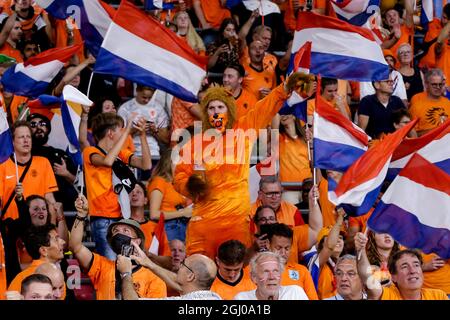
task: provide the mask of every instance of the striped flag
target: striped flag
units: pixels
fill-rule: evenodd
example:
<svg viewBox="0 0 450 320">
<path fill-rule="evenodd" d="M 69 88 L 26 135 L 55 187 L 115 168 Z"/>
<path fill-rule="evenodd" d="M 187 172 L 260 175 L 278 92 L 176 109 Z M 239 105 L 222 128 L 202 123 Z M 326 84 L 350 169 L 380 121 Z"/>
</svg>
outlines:
<svg viewBox="0 0 450 320">
<path fill-rule="evenodd" d="M 7 119 L 7 116 L 3 109 L 3 108 L 0 107 L 0 159 L 0 163 L 1 163 L 5 162 L 14 151 L 13 143 L 12 138 Z"/>
<path fill-rule="evenodd" d="M 174 3 L 161 0 L 145 0 L 144 6 L 145 10 L 161 10 L 159 9 L 166 10 L 173 9 L 174 7 Z"/>
<path fill-rule="evenodd" d="M 164 247 L 166 242 L 164 238 L 166 237 L 164 226 L 164 214 L 160 212 L 160 215 L 157 227 L 154 230 L 154 232 L 151 244 L 149 250 L 150 253 L 161 256 L 165 253 L 164 252 L 165 248 Z"/>
</svg>

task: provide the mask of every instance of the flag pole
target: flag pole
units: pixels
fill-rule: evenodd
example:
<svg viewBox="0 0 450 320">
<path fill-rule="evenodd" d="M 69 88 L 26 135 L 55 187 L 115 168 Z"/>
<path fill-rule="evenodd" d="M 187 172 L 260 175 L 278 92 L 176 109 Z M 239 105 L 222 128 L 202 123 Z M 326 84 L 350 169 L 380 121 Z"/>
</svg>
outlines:
<svg viewBox="0 0 450 320">
<path fill-rule="evenodd" d="M 84 189 L 83 191 L 84 187 L 84 178 L 82 170 L 82 165 L 80 165 L 78 166 L 78 170 L 80 177 L 81 181 L 80 182 L 80 191 L 79 195 L 83 195 Z"/>
<path fill-rule="evenodd" d="M 358 261 L 361 259 L 362 251 L 366 249 L 364 247 L 364 249 L 359 251 L 358 254 Z M 369 228 L 368 227 L 366 224 L 366 230 L 365 228 L 364 236 L 367 237 Z"/>
<path fill-rule="evenodd" d="M 89 96 L 92 82 L 94 73 L 94 71 L 92 71 L 90 77 L 89 84 L 88 82 L 87 94 L 86 94 L 89 100 Z"/>
<path fill-rule="evenodd" d="M 16 180 L 18 185 L 20 184 L 18 171 L 18 167 L 16 154 L 14 151 L 14 160 L 15 164 Z"/>
</svg>

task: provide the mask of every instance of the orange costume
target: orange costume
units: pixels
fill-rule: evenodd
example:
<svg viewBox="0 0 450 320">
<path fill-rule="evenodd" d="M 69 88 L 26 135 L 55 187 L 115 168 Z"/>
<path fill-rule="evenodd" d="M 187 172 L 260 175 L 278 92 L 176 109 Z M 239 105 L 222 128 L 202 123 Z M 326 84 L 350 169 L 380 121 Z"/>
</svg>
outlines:
<svg viewBox="0 0 450 320">
<path fill-rule="evenodd" d="M 89 269 L 88 274 L 96 291 L 96 300 L 114 300 L 116 297 L 115 287 L 116 283 L 116 261 L 112 261 L 95 253 L 93 253 L 92 263 Z M 165 283 L 148 269 L 139 266 L 132 271 L 132 278 L 135 289 L 139 297 L 144 298 L 163 298 L 167 296 L 167 291 Z"/>
<path fill-rule="evenodd" d="M 37 156 L 32 156 L 30 160 L 31 162 L 30 166 L 22 182 L 24 192 L 23 196 L 26 198 L 31 195 L 39 195 L 44 197 L 45 194 L 58 191 L 56 180 L 51 166 L 49 162 L 46 158 Z M 0 201 L 4 207 L 11 194 L 13 194 L 17 183 L 15 162 L 10 158 L 0 165 L 0 187 Z M 2 218 L 3 220 L 8 218 L 17 219 L 18 217 L 18 209 L 15 201 L 12 200 L 6 212 L 4 212 Z M 18 175 L 21 176 L 25 169 L 26 165 L 18 162 Z"/>
<path fill-rule="evenodd" d="M 194 253 L 203 253 L 211 258 L 215 257 L 218 246 L 225 241 L 232 239 L 239 240 L 247 246 L 251 246 L 251 238 L 249 230 L 250 212 L 250 198 L 248 185 L 249 171 L 249 161 L 252 147 L 257 137 L 257 133 L 244 137 L 246 130 L 262 129 L 275 115 L 281 107 L 287 97 L 282 84 L 265 98 L 258 102 L 254 108 L 249 110 L 245 116 L 237 119 L 233 126 L 233 130 L 242 129 L 234 132 L 234 137 L 219 136 L 214 139 L 214 143 L 207 137 L 202 141 L 203 135 L 196 135 L 182 149 L 184 155 L 191 158 L 184 161 L 182 157 L 175 170 L 174 184 L 176 189 L 183 194 L 189 196 L 187 185 L 188 179 L 194 172 L 193 159 L 198 159 L 201 151 L 205 160 L 203 164 L 205 169 L 204 173 L 208 192 L 204 197 L 194 202 L 193 215 L 188 225 L 187 231 L 186 250 L 188 256 Z M 212 146 L 224 146 L 225 157 L 216 162 L 211 155 Z M 225 143 L 225 139 L 233 143 Z"/>
<path fill-rule="evenodd" d="M 118 196 L 114 193 L 112 181 L 112 167 L 101 166 L 97 167 L 92 164 L 91 157 L 94 154 L 104 155 L 100 150 L 95 147 L 90 146 L 85 148 L 83 151 L 83 161 L 84 165 L 87 196 L 90 216 L 106 218 L 121 218 L 121 209 L 118 200 Z M 122 150 L 118 156 L 124 163 L 128 164 L 132 153 L 126 150 Z"/>
<path fill-rule="evenodd" d="M 318 296 L 311 275 L 306 267 L 302 265 L 294 263 L 288 263 L 285 268 L 282 274 L 281 281 L 281 286 L 293 285 L 297 285 L 303 288 L 309 299 L 310 300 L 318 300 Z"/>
<path fill-rule="evenodd" d="M 415 128 L 418 133 L 422 131 L 428 131 L 437 127 L 447 119 L 450 117 L 450 100 L 445 97 L 439 97 L 439 99 L 430 99 L 425 91 L 417 94 L 412 97 L 409 110 L 412 118 L 419 118 L 419 122 L 417 124 Z"/>
<path fill-rule="evenodd" d="M 450 294 L 450 259 L 447 259 L 443 267 L 433 271 L 427 272 L 423 272 L 424 278 L 423 288 L 439 289 L 444 291 L 447 295 Z M 438 256 L 434 254 L 422 254 L 423 259 L 425 264 L 431 260 Z"/>
<path fill-rule="evenodd" d="M 222 299 L 227 300 L 232 300 L 239 293 L 244 291 L 248 291 L 256 289 L 256 285 L 252 281 L 250 275 L 249 267 L 241 269 L 241 274 L 239 278 L 235 283 L 231 283 L 225 280 L 221 277 L 218 272 L 217 275 L 212 285 L 210 290 L 217 293 Z"/>
<path fill-rule="evenodd" d="M 156 227 L 158 226 L 158 224 L 150 220 L 147 221 L 143 223 L 140 223 L 141 230 L 142 230 L 145 236 L 145 251 L 149 252 L 148 251 L 151 246 Z M 163 232 L 164 242 L 162 255 L 165 256 L 171 256 L 171 253 L 168 240 L 165 232 Z"/>
<path fill-rule="evenodd" d="M 427 289 L 423 288 L 421 291 L 421 300 L 448 300 L 448 298 L 446 294 L 442 290 L 434 289 Z M 381 300 L 404 300 L 400 293 L 398 289 L 395 285 L 391 285 L 390 287 L 384 287 L 382 293 Z"/>
</svg>

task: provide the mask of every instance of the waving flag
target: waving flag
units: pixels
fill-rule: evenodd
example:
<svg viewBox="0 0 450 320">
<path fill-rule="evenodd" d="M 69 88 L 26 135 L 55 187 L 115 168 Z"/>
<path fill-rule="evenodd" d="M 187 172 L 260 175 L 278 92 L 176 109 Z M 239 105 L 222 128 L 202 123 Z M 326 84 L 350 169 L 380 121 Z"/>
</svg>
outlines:
<svg viewBox="0 0 450 320">
<path fill-rule="evenodd" d="M 389 167 L 387 179 L 392 181 L 399 172 L 416 152 L 429 161 L 450 175 L 450 118 L 445 123 L 418 138 L 412 139 L 405 139 L 396 150 L 394 153 Z"/>
<path fill-rule="evenodd" d="M 368 221 L 368 226 L 373 230 L 380 233 L 388 233 L 401 244 L 409 248 L 418 248 L 427 253 L 435 253 L 444 259 L 450 259 L 450 176 L 419 155 L 415 154 L 389 187 L 385 193 Z"/>
<path fill-rule="evenodd" d="M 7 120 L 7 116 L 3 109 L 3 108 L 0 107 L 0 159 L 0 163 L 2 163 L 8 159 L 10 155 L 14 152 L 14 150 L 11 133 L 9 129 L 8 121 Z"/>
<path fill-rule="evenodd" d="M 358 216 L 367 213 L 375 202 L 385 178 L 392 155 L 407 134 L 414 126 L 419 119 L 415 119 L 404 127 L 393 133 L 388 135 L 378 144 L 364 153 L 343 175 L 334 191 L 329 192 L 329 197 L 331 202 L 336 205 L 341 205 L 347 213 Z"/>
<path fill-rule="evenodd" d="M 48 12 L 52 16 L 58 19 L 66 19 L 71 16 L 73 17 L 78 26 L 86 46 L 93 55 L 97 56 L 99 50 L 104 37 L 115 13 L 115 9 L 102 1 L 98 0 L 36 0 L 37 4 Z"/>
<path fill-rule="evenodd" d="M 422 0 L 422 5 L 420 19 L 421 26 L 428 30 L 428 24 L 432 21 L 434 17 L 434 13 L 433 0 Z"/>
<path fill-rule="evenodd" d="M 45 51 L 27 60 L 26 62 L 17 64 L 7 69 L 1 79 L 5 92 L 13 93 L 17 95 L 29 97 L 36 97 L 44 93 L 47 89 L 49 84 L 56 76 L 63 67 L 66 62 L 78 51 L 81 45 L 75 45 L 63 48 L 56 48 Z"/>
<path fill-rule="evenodd" d="M 335 13 L 338 18 L 351 24 L 359 26 L 363 26 L 379 7 L 380 3 L 380 0 L 331 0 L 331 4 Z"/>
<path fill-rule="evenodd" d="M 265 16 L 274 13 L 280 13 L 280 9 L 279 6 L 271 1 L 267 0 L 243 0 L 242 3 L 243 3 L 247 10 L 252 11 L 258 10 L 260 15 L 261 16 Z"/>
<path fill-rule="evenodd" d="M 313 141 L 314 147 L 313 151 L 314 167 L 342 172 L 344 172 L 359 158 L 364 154 L 367 149 L 369 137 L 363 130 L 354 124 L 330 105 L 320 95 L 316 95 L 316 104 L 314 114 L 314 136 Z"/>
<path fill-rule="evenodd" d="M 156 10 L 160 9 L 167 10 L 172 9 L 174 8 L 174 4 L 170 2 L 166 2 L 162 0 L 145 0 L 145 2 L 144 6 L 145 10 Z"/>
<path fill-rule="evenodd" d="M 149 252 L 160 256 L 164 255 L 164 251 L 168 249 L 165 246 L 167 242 L 167 238 L 164 227 L 164 214 L 160 212 L 160 216 L 157 227 L 154 230 L 153 237 L 150 245 Z"/>
<path fill-rule="evenodd" d="M 174 33 L 163 26 L 156 20 L 150 17 L 127 1 L 122 2 L 104 40 L 95 65 L 95 72 L 119 76 L 141 84 L 165 91 L 183 100 L 193 102 L 197 101 L 197 94 L 200 88 L 202 79 L 206 76 L 206 58 L 197 55 L 189 45 Z"/>
<path fill-rule="evenodd" d="M 300 12 L 298 18 L 297 29 L 295 33 L 292 48 L 292 53 L 295 52 L 308 41 L 312 41 L 311 56 L 311 73 L 333 78 L 358 81 L 367 81 L 384 80 L 388 79 L 389 73 L 388 66 L 384 58 L 381 47 L 377 44 L 372 33 L 368 29 L 351 25 L 339 19 L 315 14 L 311 12 Z"/>
</svg>

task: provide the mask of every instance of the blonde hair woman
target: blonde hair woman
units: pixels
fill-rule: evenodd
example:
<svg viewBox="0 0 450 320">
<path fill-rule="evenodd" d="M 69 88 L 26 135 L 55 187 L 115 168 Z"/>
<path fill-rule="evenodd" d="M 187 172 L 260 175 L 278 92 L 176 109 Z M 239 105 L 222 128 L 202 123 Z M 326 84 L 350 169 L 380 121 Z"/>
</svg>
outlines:
<svg viewBox="0 0 450 320">
<path fill-rule="evenodd" d="M 174 15 L 173 22 L 177 27 L 177 33 L 180 37 L 184 38 L 192 49 L 199 54 L 204 55 L 206 50 L 203 42 L 201 38 L 195 30 L 192 24 L 188 14 L 186 11 L 179 11 Z"/>
</svg>

